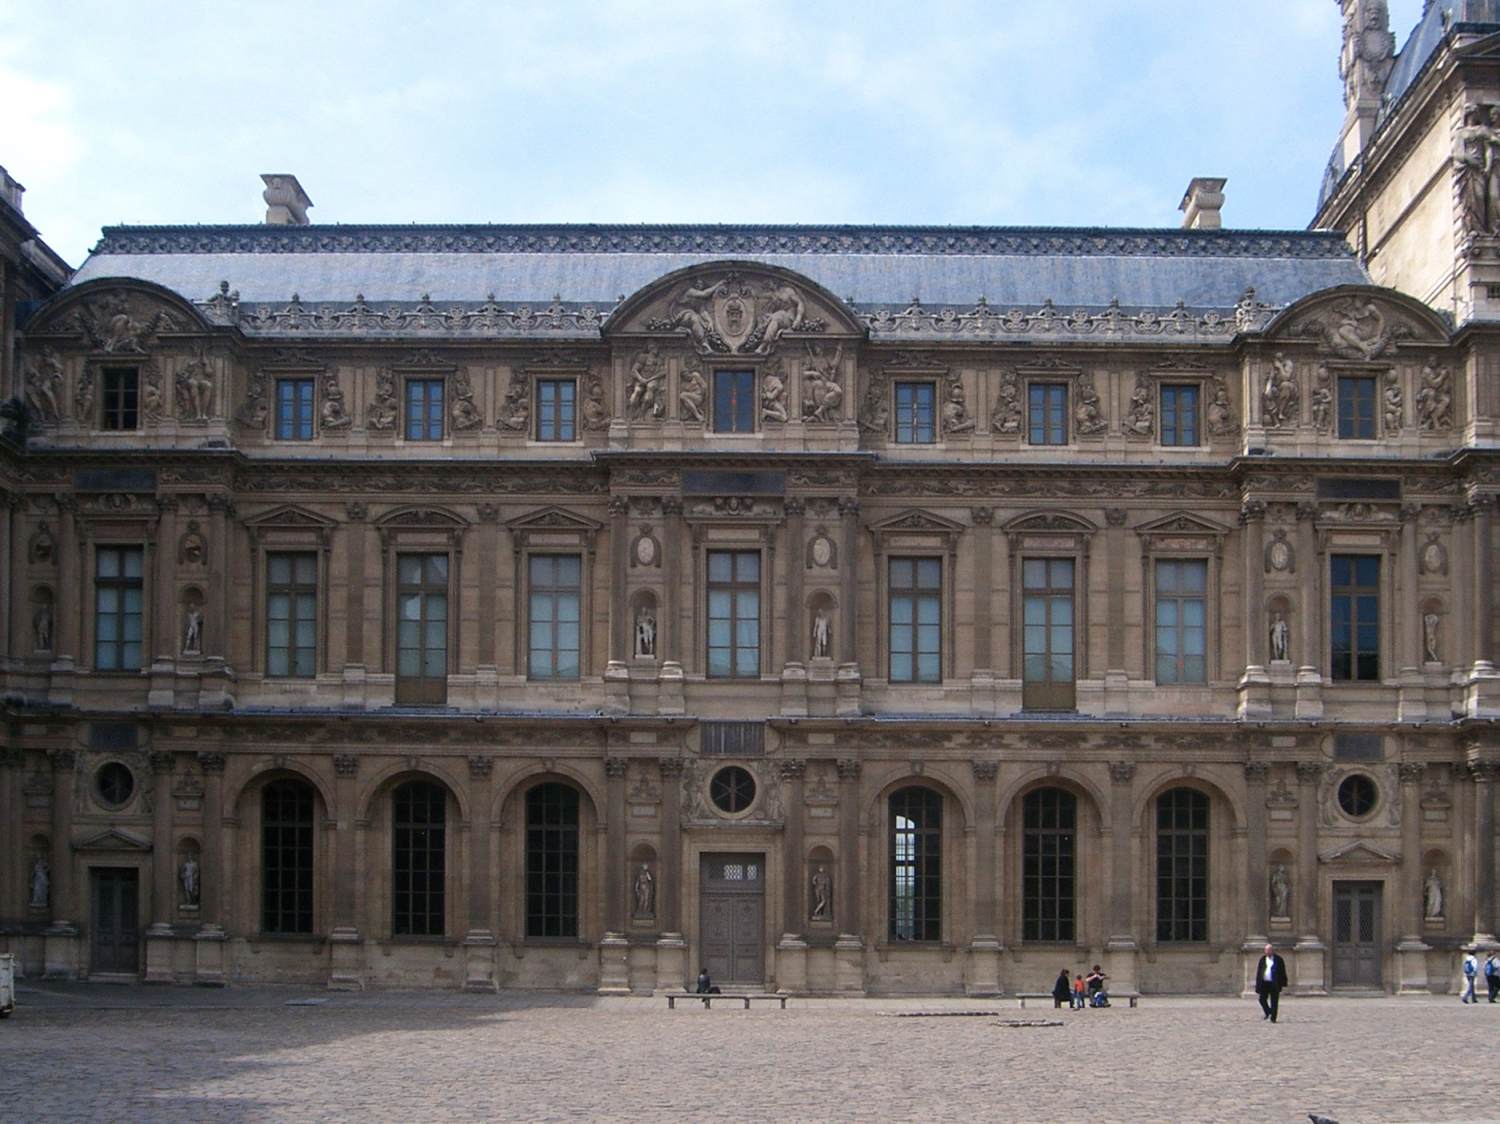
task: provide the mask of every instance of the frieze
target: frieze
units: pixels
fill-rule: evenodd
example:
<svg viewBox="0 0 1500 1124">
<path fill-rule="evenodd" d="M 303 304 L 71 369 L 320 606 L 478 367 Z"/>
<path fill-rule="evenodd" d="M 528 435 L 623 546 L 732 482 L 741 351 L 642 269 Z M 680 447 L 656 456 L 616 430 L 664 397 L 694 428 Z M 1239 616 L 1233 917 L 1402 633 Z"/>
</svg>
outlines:
<svg viewBox="0 0 1500 1124">
<path fill-rule="evenodd" d="M 858 313 L 858 319 L 868 328 L 873 339 L 924 336 L 989 340 L 1041 336 L 1059 339 L 1105 338 L 1225 342 L 1243 331 L 1260 331 L 1280 309 L 1254 301 L 1253 296 L 1234 310 L 1190 309 L 1180 299 L 1169 309 L 1123 308 L 1116 299 L 1104 308 L 1059 309 L 1050 298 L 1037 306 L 996 311 L 982 295 L 971 309 L 956 309 L 949 307 L 926 309 L 916 300 L 900 311 L 884 308 Z"/>
<path fill-rule="evenodd" d="M 1143 479 L 1138 476 L 1125 478 L 1053 477 L 1031 474 L 988 479 L 971 469 L 963 475 L 925 475 L 911 472 L 871 477 L 864 487 L 865 494 L 878 496 L 1032 497 L 1043 493 L 1059 497 L 1108 499 L 1188 497 L 1198 499 L 1235 499 L 1241 492 L 1233 482 L 1199 478 L 1194 479 L 1164 478 L 1159 480 Z"/>
<path fill-rule="evenodd" d="M 319 473 L 306 471 L 282 473 L 257 469 L 244 472 L 237 479 L 237 487 L 249 492 L 336 492 L 385 493 L 539 494 L 599 495 L 608 491 L 608 483 L 603 477 L 576 473 L 519 473 L 497 464 L 495 476 L 478 472 L 472 466 L 450 473 L 427 470 L 396 473 L 385 471 L 367 474 L 348 470 Z"/>
<path fill-rule="evenodd" d="M 231 310 L 213 299 L 195 303 L 213 323 L 236 324 L 249 335 L 318 334 L 364 337 L 437 335 L 451 337 L 541 336 L 597 338 L 606 314 L 593 304 L 555 301 L 539 309 L 528 304 L 502 305 L 491 296 L 482 302 L 449 302 L 440 308 L 426 296 L 415 302 L 382 302 L 377 306 L 358 294 L 351 303 L 308 305 L 295 293 L 286 305 L 259 304 L 250 309 L 237 304 Z"/>
</svg>

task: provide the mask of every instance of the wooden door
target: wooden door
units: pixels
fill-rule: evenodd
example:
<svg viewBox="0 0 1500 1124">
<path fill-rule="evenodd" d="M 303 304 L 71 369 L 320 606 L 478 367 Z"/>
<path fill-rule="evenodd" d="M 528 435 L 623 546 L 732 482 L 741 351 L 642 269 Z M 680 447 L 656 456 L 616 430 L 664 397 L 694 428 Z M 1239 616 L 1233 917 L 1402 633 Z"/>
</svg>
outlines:
<svg viewBox="0 0 1500 1124">
<path fill-rule="evenodd" d="M 91 972 L 136 974 L 139 970 L 138 874 L 135 868 L 96 868 L 91 871 L 92 924 L 91 943 Z"/>
<path fill-rule="evenodd" d="M 720 986 L 760 986 L 764 979 L 764 855 L 758 854 L 703 855 L 700 868 L 700 967 L 707 969 L 714 983 Z"/>
<path fill-rule="evenodd" d="M 1334 884 L 1333 982 L 1333 987 L 1378 989 L 1382 986 L 1381 974 L 1380 923 L 1382 884 L 1377 882 L 1338 882 Z"/>
</svg>

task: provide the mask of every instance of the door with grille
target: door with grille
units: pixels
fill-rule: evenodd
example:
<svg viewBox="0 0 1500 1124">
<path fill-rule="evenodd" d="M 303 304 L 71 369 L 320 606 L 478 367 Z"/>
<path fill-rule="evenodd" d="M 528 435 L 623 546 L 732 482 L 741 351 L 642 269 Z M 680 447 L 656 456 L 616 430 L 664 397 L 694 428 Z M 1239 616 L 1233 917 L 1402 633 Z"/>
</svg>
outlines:
<svg viewBox="0 0 1500 1124">
<path fill-rule="evenodd" d="M 1333 986 L 1345 988 L 1381 988 L 1380 920 L 1382 884 L 1378 882 L 1335 882 L 1333 889 Z"/>
<path fill-rule="evenodd" d="M 704 854 L 700 869 L 700 965 L 709 972 L 716 986 L 760 986 L 764 979 L 763 929 L 765 864 L 763 854 Z"/>
</svg>

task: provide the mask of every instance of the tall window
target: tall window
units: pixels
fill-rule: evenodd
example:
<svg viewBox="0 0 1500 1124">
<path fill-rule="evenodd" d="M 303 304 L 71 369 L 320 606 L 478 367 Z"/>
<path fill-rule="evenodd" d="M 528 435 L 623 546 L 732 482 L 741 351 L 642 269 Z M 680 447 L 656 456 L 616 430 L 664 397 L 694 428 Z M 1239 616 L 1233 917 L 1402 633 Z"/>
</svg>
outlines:
<svg viewBox="0 0 1500 1124">
<path fill-rule="evenodd" d="M 759 675 L 760 581 L 760 555 L 754 551 L 714 551 L 709 553 L 707 590 L 708 604 L 708 675 L 715 677 L 753 678 Z"/>
<path fill-rule="evenodd" d="M 1162 794 L 1157 800 L 1157 940 L 1165 942 L 1207 941 L 1208 937 L 1208 878 L 1209 800 L 1202 792 L 1179 787 Z"/>
<path fill-rule="evenodd" d="M 542 379 L 537 382 L 538 409 L 537 414 L 537 439 L 541 441 L 568 442 L 576 439 L 575 405 L 576 395 L 576 381 L 572 379 Z"/>
<path fill-rule="evenodd" d="M 138 671 L 142 664 L 143 548 L 137 546 L 121 547 L 99 546 L 96 551 L 95 598 L 95 669 L 103 671 Z"/>
<path fill-rule="evenodd" d="M 900 682 L 939 682 L 941 678 L 941 560 L 934 558 L 891 558 L 890 563 L 890 680 Z"/>
<path fill-rule="evenodd" d="M 1070 559 L 1024 559 L 1023 564 L 1023 706 L 1033 709 L 1071 709 L 1074 703 L 1074 561 Z"/>
<path fill-rule="evenodd" d="M 895 386 L 896 426 L 896 443 L 932 443 L 935 439 L 935 384 L 931 382 L 898 382 Z"/>
<path fill-rule="evenodd" d="M 311 378 L 285 378 L 276 381 L 276 394 L 277 398 L 274 437 L 280 440 L 311 440 L 314 435 L 315 380 Z"/>
<path fill-rule="evenodd" d="M 398 580 L 397 682 L 396 701 L 410 703 L 440 703 L 446 700 L 448 625 L 448 580 L 449 560 L 447 554 L 402 554 L 397 558 Z"/>
<path fill-rule="evenodd" d="M 756 405 L 755 372 L 750 370 L 721 370 L 714 373 L 714 431 L 722 433 L 753 433 Z"/>
<path fill-rule="evenodd" d="M 1029 793 L 1023 800 L 1023 940 L 1068 942 L 1075 940 L 1076 798 L 1071 794 L 1058 788 L 1044 788 Z"/>
<path fill-rule="evenodd" d="M 1028 389 L 1028 442 L 1033 445 L 1061 445 L 1067 443 L 1067 385 L 1060 383 L 1031 383 Z"/>
<path fill-rule="evenodd" d="M 139 424 L 139 370 L 134 367 L 105 367 L 101 373 L 101 399 L 102 403 L 101 428 L 108 430 L 136 430 Z"/>
<path fill-rule="evenodd" d="M 267 784 L 262 793 L 261 813 L 262 931 L 270 933 L 303 934 L 313 933 L 314 837 L 314 796 L 312 786 L 301 780 L 281 779 Z"/>
<path fill-rule="evenodd" d="M 1330 587 L 1331 677 L 1336 680 L 1378 680 L 1380 676 L 1379 661 L 1379 589 L 1380 561 L 1378 556 L 1356 555 L 1332 555 L 1330 562 Z"/>
<path fill-rule="evenodd" d="M 314 553 L 273 553 L 268 556 L 268 573 L 266 607 L 267 623 L 266 673 L 270 676 L 308 678 L 316 675 L 316 589 L 317 561 Z"/>
<path fill-rule="evenodd" d="M 1200 560 L 1158 560 L 1155 565 L 1156 583 L 1156 682 L 1161 683 L 1206 683 L 1206 600 L 1207 562 Z"/>
<path fill-rule="evenodd" d="M 544 783 L 530 790 L 526 797 L 526 933 L 528 937 L 576 937 L 578 933 L 579 800 L 576 789 L 557 783 Z"/>
<path fill-rule="evenodd" d="M 937 941 L 941 939 L 941 854 L 942 798 L 937 792 L 920 786 L 897 790 L 890 798 L 890 938 L 894 941 Z"/>
<path fill-rule="evenodd" d="M 406 381 L 406 415 L 405 438 L 411 441 L 441 441 L 444 435 L 444 380 L 440 378 L 431 379 L 413 378 Z"/>
<path fill-rule="evenodd" d="M 1341 376 L 1338 380 L 1338 437 L 1348 439 L 1373 439 L 1377 436 L 1376 427 L 1376 379 L 1371 376 Z"/>
<path fill-rule="evenodd" d="M 1160 392 L 1161 444 L 1169 446 L 1196 446 L 1200 443 L 1199 432 L 1199 406 L 1200 388 L 1197 384 L 1179 385 L 1167 384 L 1162 386 Z"/>
<path fill-rule="evenodd" d="M 581 561 L 578 555 L 532 555 L 529 560 L 530 634 L 528 668 L 529 677 L 537 679 L 577 679 L 580 673 Z"/>
<path fill-rule="evenodd" d="M 392 872 L 393 876 L 393 934 L 400 936 L 441 936 L 445 930 L 446 791 L 439 785 L 428 782 L 409 782 L 398 787 L 393 794 Z"/>
</svg>

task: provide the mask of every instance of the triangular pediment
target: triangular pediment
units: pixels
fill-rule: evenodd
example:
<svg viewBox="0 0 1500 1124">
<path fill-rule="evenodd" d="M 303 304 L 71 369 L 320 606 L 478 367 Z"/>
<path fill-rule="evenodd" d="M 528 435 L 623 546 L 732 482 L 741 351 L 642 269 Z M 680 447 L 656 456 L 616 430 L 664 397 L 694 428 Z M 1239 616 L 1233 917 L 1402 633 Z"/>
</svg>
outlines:
<svg viewBox="0 0 1500 1124">
<path fill-rule="evenodd" d="M 149 852 L 153 849 L 150 840 L 130 833 L 118 828 L 112 828 L 85 839 L 74 844 L 74 851 L 117 851 Z"/>
<path fill-rule="evenodd" d="M 1209 535 L 1220 536 L 1228 533 L 1228 529 L 1185 511 L 1179 511 L 1136 526 L 1137 533 L 1145 534 L 1198 535 Z"/>
<path fill-rule="evenodd" d="M 602 524 L 556 506 L 551 506 L 529 512 L 505 524 L 512 531 L 534 530 L 565 531 L 573 531 L 581 533 L 592 533 L 599 530 Z"/>
<path fill-rule="evenodd" d="M 963 532 L 967 528 L 960 523 L 921 509 L 910 509 L 870 525 L 872 530 L 883 531 L 921 532 L 949 534 Z"/>
<path fill-rule="evenodd" d="M 318 530 L 329 529 L 336 525 L 335 521 L 311 511 L 292 505 L 284 505 L 268 512 L 244 520 L 246 526 L 264 528 L 269 527 Z"/>
<path fill-rule="evenodd" d="M 1391 865 L 1398 864 L 1400 860 L 1398 855 L 1365 841 L 1353 841 L 1319 853 L 1319 862 L 1326 864 L 1365 865 Z"/>
</svg>

